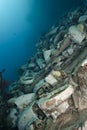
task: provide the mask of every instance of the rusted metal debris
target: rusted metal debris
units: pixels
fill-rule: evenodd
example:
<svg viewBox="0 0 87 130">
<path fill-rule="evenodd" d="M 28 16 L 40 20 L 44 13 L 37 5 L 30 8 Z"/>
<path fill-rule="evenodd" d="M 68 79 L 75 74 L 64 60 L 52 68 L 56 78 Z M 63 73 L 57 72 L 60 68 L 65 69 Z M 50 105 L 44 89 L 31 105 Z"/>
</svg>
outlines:
<svg viewBox="0 0 87 130">
<path fill-rule="evenodd" d="M 19 80 L 9 87 L 9 91 L 8 92 L 9 98 L 8 102 L 9 108 L 8 116 L 6 120 L 9 128 L 14 128 L 18 127 L 19 130 L 81 130 L 79 129 L 86 130 L 87 128 L 87 73 L 87 29 L 86 16 L 83 17 L 84 19 L 82 20 L 82 16 L 86 14 L 86 10 L 82 9 L 78 9 L 70 13 L 72 17 L 68 14 L 66 19 L 67 21 L 62 24 L 53 28 L 38 41 L 37 46 L 38 49 L 36 55 L 30 59 L 28 63 L 20 68 L 21 73 Z M 30 95 L 31 98 L 33 93 L 33 99 L 28 100 Z M 71 23 L 68 25 L 67 23 Z M 46 58 L 46 54 L 48 54 L 47 56 Z"/>
</svg>

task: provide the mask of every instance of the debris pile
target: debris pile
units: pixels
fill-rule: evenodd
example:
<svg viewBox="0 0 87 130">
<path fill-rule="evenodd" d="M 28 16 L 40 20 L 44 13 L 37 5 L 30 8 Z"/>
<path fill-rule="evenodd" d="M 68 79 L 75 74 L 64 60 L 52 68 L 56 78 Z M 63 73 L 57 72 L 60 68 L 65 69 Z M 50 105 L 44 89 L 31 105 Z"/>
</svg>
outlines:
<svg viewBox="0 0 87 130">
<path fill-rule="evenodd" d="M 10 85 L 8 92 L 9 98 L 7 102 L 9 107 L 7 119 L 6 119 L 8 127 L 11 129 L 16 127 L 20 130 L 79 130 L 82 126 L 82 130 L 87 130 L 87 74 L 87 13 L 86 9 L 79 8 L 74 11 L 70 12 L 59 21 L 61 22 L 57 25 L 53 25 L 49 32 L 40 37 L 40 38 L 36 45 L 37 49 L 36 55 L 29 60 L 26 64 L 20 67 L 19 72 L 19 80 Z"/>
</svg>

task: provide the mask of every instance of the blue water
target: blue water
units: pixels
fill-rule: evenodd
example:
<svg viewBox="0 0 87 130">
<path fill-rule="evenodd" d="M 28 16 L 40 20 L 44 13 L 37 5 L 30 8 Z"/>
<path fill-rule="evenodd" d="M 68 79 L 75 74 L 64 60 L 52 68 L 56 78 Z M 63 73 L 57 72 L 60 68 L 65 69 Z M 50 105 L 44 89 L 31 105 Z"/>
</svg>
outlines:
<svg viewBox="0 0 87 130">
<path fill-rule="evenodd" d="M 18 77 L 17 72 L 17 70 L 21 65 L 26 63 L 30 57 L 34 55 L 36 51 L 35 45 L 37 40 L 43 32 L 46 32 L 53 24 L 53 23 L 57 22 L 63 14 L 72 8 L 78 6 L 79 0 L 75 1 L 77 0 L 0 0 L 0 69 L 1 71 L 4 67 L 6 70 L 6 72 L 4 72 L 4 78 L 15 81 Z"/>
</svg>

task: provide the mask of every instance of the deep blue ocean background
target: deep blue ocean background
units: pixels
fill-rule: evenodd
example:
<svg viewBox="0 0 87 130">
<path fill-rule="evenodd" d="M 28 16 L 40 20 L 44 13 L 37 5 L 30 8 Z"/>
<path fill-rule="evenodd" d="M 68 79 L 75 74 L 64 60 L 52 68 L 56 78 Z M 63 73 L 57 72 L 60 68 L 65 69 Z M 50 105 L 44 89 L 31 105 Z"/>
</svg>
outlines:
<svg viewBox="0 0 87 130">
<path fill-rule="evenodd" d="M 19 67 L 27 62 L 29 58 L 33 56 L 35 54 L 36 50 L 36 49 L 35 45 L 37 40 L 40 36 L 41 34 L 45 32 L 56 22 L 60 19 L 62 15 L 63 15 L 71 9 L 77 7 L 79 4 L 79 0 L 0 0 L 0 72 L 4 67 L 6 70 L 4 73 L 4 78 L 10 80 L 14 81 L 15 80 L 18 78 L 18 74 L 17 71 Z"/>
</svg>

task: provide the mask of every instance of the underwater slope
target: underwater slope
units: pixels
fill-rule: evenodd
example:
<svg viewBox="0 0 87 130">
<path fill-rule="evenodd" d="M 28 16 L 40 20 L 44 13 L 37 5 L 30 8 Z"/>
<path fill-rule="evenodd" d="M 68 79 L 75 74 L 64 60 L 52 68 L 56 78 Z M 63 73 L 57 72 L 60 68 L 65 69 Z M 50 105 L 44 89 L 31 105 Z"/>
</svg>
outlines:
<svg viewBox="0 0 87 130">
<path fill-rule="evenodd" d="M 26 62 L 31 56 L 35 54 L 36 50 L 35 45 L 36 41 L 41 34 L 43 32 L 47 30 L 48 30 L 49 27 L 58 20 L 58 18 L 62 15 L 67 11 L 73 7 L 71 6 L 76 6 L 77 4 L 75 3 L 79 0 L 77 0 L 74 2 L 75 0 L 64 0 L 63 2 L 60 0 L 37 0 L 0 0 L 0 72 L 4 67 L 6 70 L 6 71 L 3 75 L 6 79 L 11 80 L 16 80 L 18 76 L 17 73 L 17 68 Z"/>
<path fill-rule="evenodd" d="M 34 57 L 33 57 L 24 65 L 19 69 L 19 79 L 10 86 L 8 90 L 8 101 L 6 97 L 3 103 L 7 101 L 7 106 L 4 108 L 9 110 L 7 112 L 8 116 L 6 120 L 7 124 L 9 130 L 18 128 L 18 130 L 71 130 L 75 129 L 79 130 L 81 128 L 87 130 L 86 122 L 87 118 L 87 80 L 86 82 L 87 76 L 87 14 L 86 9 L 79 8 L 74 10 L 63 17 L 58 25 L 54 25 L 47 33 L 41 36 L 36 45 L 37 47 L 37 52 Z"/>
</svg>

